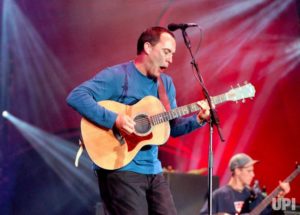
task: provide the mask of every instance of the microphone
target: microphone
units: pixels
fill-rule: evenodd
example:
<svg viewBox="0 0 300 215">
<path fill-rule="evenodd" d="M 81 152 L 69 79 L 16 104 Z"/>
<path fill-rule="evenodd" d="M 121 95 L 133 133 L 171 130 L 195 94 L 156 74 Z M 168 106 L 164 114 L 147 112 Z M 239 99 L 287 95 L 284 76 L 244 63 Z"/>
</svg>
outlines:
<svg viewBox="0 0 300 215">
<path fill-rule="evenodd" d="M 168 25 L 168 29 L 171 31 L 176 31 L 178 29 L 184 30 L 189 27 L 196 27 L 199 25 L 195 23 L 186 23 L 176 24 L 172 23 Z"/>
</svg>

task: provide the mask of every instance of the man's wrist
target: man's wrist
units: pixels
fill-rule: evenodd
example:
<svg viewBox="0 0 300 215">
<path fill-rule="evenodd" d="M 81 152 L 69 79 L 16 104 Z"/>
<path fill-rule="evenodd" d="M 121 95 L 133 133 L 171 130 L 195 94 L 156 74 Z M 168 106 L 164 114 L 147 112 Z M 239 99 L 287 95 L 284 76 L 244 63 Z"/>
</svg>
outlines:
<svg viewBox="0 0 300 215">
<path fill-rule="evenodd" d="M 205 124 L 207 121 L 206 119 L 199 116 L 199 118 L 197 115 L 197 122 L 201 125 Z"/>
</svg>

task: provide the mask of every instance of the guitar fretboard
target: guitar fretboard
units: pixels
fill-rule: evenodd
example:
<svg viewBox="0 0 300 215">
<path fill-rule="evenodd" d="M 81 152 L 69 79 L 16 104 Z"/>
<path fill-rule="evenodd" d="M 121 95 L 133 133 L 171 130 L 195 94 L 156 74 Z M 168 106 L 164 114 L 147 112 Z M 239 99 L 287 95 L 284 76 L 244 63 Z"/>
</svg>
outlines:
<svg viewBox="0 0 300 215">
<path fill-rule="evenodd" d="M 278 186 L 260 203 L 254 210 L 253 210 L 248 214 L 251 215 L 258 215 L 271 203 L 272 199 L 276 197 L 281 190 L 282 189 Z M 296 170 L 292 171 L 294 172 L 288 176 L 284 181 L 284 182 L 288 182 L 288 183 L 292 181 L 299 173 L 300 169 L 299 165 Z"/>
<path fill-rule="evenodd" d="M 155 125 L 172 120 L 179 117 L 193 113 L 200 110 L 200 108 L 197 104 L 197 102 L 183 106 L 179 107 L 178 107 L 174 109 L 167 112 L 163 112 L 159 114 L 154 115 L 150 117 L 150 121 L 152 125 Z M 227 93 L 212 97 L 211 96 L 212 103 L 216 105 L 224 102 L 228 101 L 228 99 L 226 94 Z"/>
</svg>

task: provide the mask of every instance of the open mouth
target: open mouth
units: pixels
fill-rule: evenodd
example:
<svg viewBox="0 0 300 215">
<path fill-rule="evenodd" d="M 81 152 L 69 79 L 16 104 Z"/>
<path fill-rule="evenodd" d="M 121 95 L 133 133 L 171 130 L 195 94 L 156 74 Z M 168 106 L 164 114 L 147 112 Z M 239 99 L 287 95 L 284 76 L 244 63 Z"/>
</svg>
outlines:
<svg viewBox="0 0 300 215">
<path fill-rule="evenodd" d="M 168 67 L 162 66 L 160 66 L 161 71 L 165 71 L 167 68 Z"/>
</svg>

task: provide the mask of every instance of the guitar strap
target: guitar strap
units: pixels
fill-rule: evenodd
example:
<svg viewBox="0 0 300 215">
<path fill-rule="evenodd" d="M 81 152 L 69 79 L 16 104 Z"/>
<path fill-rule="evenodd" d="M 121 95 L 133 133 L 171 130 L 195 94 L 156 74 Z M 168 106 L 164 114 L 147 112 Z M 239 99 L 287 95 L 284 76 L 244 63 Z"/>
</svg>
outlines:
<svg viewBox="0 0 300 215">
<path fill-rule="evenodd" d="M 84 145 L 82 139 L 82 137 L 80 137 L 79 142 L 79 148 L 76 154 L 74 164 L 77 168 L 79 165 L 79 158 L 80 158 L 82 154 L 84 149 Z"/>
<path fill-rule="evenodd" d="M 158 82 L 158 95 L 160 100 L 164 106 L 166 110 L 166 111 L 170 111 L 171 109 L 170 104 L 165 88 L 162 80 L 160 76 L 157 80 Z"/>
</svg>

